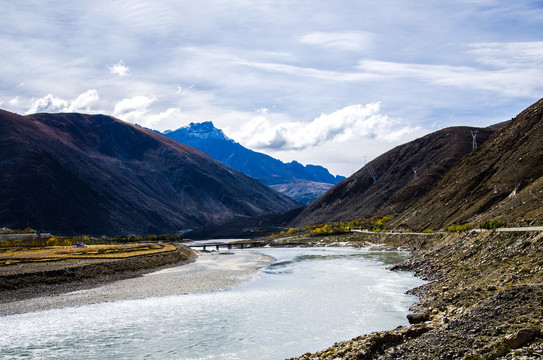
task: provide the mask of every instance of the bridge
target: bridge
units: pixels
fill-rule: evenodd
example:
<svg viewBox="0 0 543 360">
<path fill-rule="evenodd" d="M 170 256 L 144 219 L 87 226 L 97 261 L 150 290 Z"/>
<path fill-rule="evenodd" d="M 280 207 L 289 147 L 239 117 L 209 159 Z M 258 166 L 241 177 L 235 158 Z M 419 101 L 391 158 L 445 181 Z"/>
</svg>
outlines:
<svg viewBox="0 0 543 360">
<path fill-rule="evenodd" d="M 218 251 L 221 247 L 224 248 L 231 249 L 235 248 L 239 249 L 261 247 L 271 244 L 268 242 L 256 241 L 254 242 L 241 242 L 237 243 L 217 242 L 205 242 L 199 243 L 195 242 L 187 244 L 184 244 L 188 247 L 192 249 L 197 249 L 202 248 L 203 251 L 206 251 L 206 248 L 214 248 Z"/>
</svg>

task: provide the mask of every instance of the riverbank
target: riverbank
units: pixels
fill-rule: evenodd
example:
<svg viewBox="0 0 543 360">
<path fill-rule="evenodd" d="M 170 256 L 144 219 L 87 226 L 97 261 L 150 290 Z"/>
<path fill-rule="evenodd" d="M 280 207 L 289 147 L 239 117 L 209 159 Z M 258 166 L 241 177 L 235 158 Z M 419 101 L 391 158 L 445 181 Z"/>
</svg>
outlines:
<svg viewBox="0 0 543 360">
<path fill-rule="evenodd" d="M 215 291 L 231 287 L 246 281 L 257 272 L 259 268 L 266 266 L 274 260 L 270 257 L 249 253 L 213 253 L 201 253 L 195 260 L 189 263 L 178 263 L 164 267 L 157 271 L 136 274 L 132 273 L 130 278 L 125 278 L 130 274 L 124 273 L 125 279 L 115 279 L 109 278 L 101 284 L 87 281 L 85 287 L 69 288 L 69 284 L 65 284 L 54 293 L 49 293 L 27 298 L 14 299 L 0 302 L 0 315 L 6 315 L 68 307 L 79 306 L 103 302 L 137 299 L 143 298 Z M 40 287 L 33 287 L 34 296 Z"/>
<path fill-rule="evenodd" d="M 294 359 L 438 359 L 517 359 L 530 360 L 543 358 L 543 283 L 543 234 L 539 232 L 509 233 L 489 232 L 485 233 L 464 233 L 436 234 L 431 236 L 363 234 L 343 237 L 342 241 L 352 240 L 356 243 L 366 242 L 394 247 L 408 247 L 411 251 L 410 259 L 402 264 L 395 266 L 391 270 L 409 270 L 430 282 L 410 292 L 419 296 L 419 300 L 412 308 L 414 313 L 409 317 L 412 325 L 358 337 L 349 341 L 337 343 L 332 347 L 313 354 L 305 354 Z"/>
<path fill-rule="evenodd" d="M 136 277 L 163 267 L 189 263 L 197 257 L 196 253 L 184 246 L 164 246 L 159 250 L 152 248 L 146 251 L 137 250 L 137 246 L 117 246 L 115 257 L 105 254 L 92 254 L 93 248 L 89 247 L 87 252 L 80 254 L 73 252 L 67 255 L 59 255 L 51 256 L 51 250 L 47 250 L 47 256 L 38 258 L 35 256 L 42 256 L 42 250 L 32 251 L 18 251 L 17 264 L 0 266 L 0 306 L 11 302 L 40 297 L 49 296 L 96 287 L 115 281 Z M 5 251 L 1 254 L 5 261 L 11 261 L 15 258 Z"/>
<path fill-rule="evenodd" d="M 363 233 L 304 239 L 295 236 L 275 242 L 274 246 L 299 246 L 305 242 L 308 246 L 347 245 L 376 250 L 409 250 L 411 254 L 408 261 L 392 267 L 391 270 L 410 270 L 429 283 L 410 291 L 420 299 L 412 308 L 413 314 L 409 317 L 412 325 L 358 337 L 312 354 L 305 354 L 294 359 L 487 359 L 515 359 L 530 360 L 543 358 L 543 280 L 543 234 L 539 232 L 507 233 L 499 232 L 469 233 L 424 234 L 423 235 Z M 178 288 L 171 294 L 170 288 L 176 285 L 162 282 L 160 273 L 139 278 L 143 283 L 126 282 L 119 289 L 111 288 L 107 291 L 115 296 L 104 299 L 100 288 L 76 292 L 61 301 L 59 297 L 42 298 L 18 303 L 8 310 L 0 310 L 3 314 L 32 311 L 52 307 L 67 306 L 127 298 L 128 291 L 149 288 L 150 293 L 137 295 L 142 297 L 172 295 L 176 293 L 207 291 L 201 286 L 209 286 L 210 291 L 224 286 L 226 280 L 236 284 L 255 273 L 257 268 L 265 265 L 266 259 L 245 269 L 246 259 L 237 264 L 230 263 L 232 274 L 224 273 L 225 265 L 220 261 L 231 261 L 235 255 L 213 253 L 201 257 L 203 268 L 198 270 L 198 262 L 183 266 L 176 270 L 164 269 L 164 278 L 179 279 L 184 276 L 191 279 L 184 289 Z M 216 271 L 218 283 L 210 283 L 209 269 Z M 189 270 L 193 264 L 197 268 Z M 167 293 L 159 293 L 164 288 Z M 179 274 L 167 273 L 179 271 Z"/>
</svg>

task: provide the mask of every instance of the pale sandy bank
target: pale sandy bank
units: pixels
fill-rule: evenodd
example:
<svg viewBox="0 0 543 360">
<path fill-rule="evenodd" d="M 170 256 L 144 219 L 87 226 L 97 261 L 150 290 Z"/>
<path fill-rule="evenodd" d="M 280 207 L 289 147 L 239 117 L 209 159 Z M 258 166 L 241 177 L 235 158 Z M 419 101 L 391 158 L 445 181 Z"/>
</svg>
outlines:
<svg viewBox="0 0 543 360">
<path fill-rule="evenodd" d="M 50 296 L 46 296 L 4 303 L 0 303 L 0 315 L 5 315 L 84 305 L 104 302 L 193 293 L 215 291 L 234 286 L 248 280 L 261 268 L 266 266 L 272 262 L 273 258 L 267 256 L 247 252 L 239 253 L 215 253 L 202 253 L 195 262 L 150 273 L 134 278 L 117 281 L 95 288 Z"/>
</svg>

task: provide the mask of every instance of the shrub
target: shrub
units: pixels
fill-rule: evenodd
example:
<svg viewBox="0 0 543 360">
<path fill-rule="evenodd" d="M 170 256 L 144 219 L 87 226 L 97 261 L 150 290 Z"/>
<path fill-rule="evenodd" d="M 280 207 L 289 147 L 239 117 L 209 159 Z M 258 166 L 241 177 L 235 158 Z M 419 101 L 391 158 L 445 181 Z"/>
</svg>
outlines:
<svg viewBox="0 0 543 360">
<path fill-rule="evenodd" d="M 490 230 L 502 227 L 504 226 L 503 222 L 499 220 L 495 219 L 496 220 L 489 220 L 482 222 L 479 226 L 480 229 L 485 229 Z"/>
<path fill-rule="evenodd" d="M 49 246 L 58 246 L 59 244 L 59 242 L 57 238 L 53 237 L 49 238 L 46 242 L 46 245 Z"/>
<path fill-rule="evenodd" d="M 465 224 L 461 225 L 456 224 L 454 225 L 448 226 L 446 230 L 450 232 L 457 232 L 464 231 L 468 231 L 472 229 L 472 226 L 469 224 Z"/>
</svg>

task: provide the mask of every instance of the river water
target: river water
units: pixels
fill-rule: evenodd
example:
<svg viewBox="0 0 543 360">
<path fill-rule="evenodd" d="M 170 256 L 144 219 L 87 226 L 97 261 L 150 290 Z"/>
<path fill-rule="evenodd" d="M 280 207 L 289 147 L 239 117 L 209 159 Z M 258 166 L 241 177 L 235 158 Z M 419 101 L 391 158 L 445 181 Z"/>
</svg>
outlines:
<svg viewBox="0 0 543 360">
<path fill-rule="evenodd" d="M 330 346 L 336 341 L 345 340 L 374 331 L 392 329 L 400 325 L 407 325 L 406 317 L 409 306 L 417 300 L 414 296 L 405 295 L 406 291 L 423 283 L 409 273 L 384 270 L 386 266 L 404 260 L 408 254 L 404 252 L 374 252 L 348 248 L 329 247 L 325 248 L 312 248 L 260 249 L 255 251 L 274 257 L 276 261 L 260 271 L 249 281 L 228 290 L 205 293 L 158 297 L 105 303 L 0 317 L 0 358 L 5 359 L 77 359 L 282 359 L 320 350 Z"/>
</svg>

